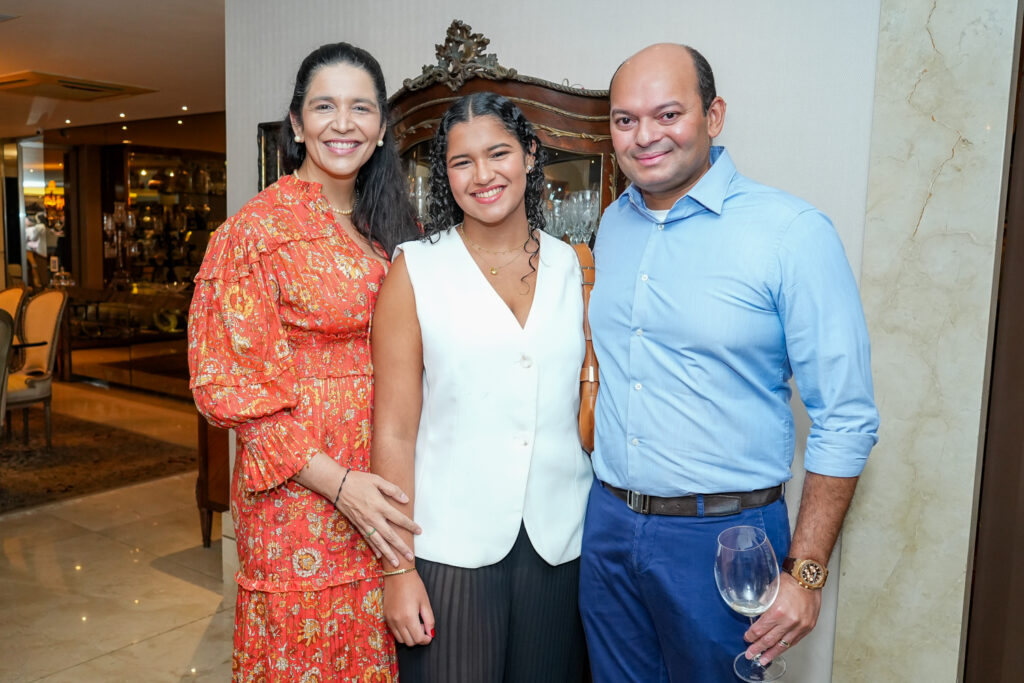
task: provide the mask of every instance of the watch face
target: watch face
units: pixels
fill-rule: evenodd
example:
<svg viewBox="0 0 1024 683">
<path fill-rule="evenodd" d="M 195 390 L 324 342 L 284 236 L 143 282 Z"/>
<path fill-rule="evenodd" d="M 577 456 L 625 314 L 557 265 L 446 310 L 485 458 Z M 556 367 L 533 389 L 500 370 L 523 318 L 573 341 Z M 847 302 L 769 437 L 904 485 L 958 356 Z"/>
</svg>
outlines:
<svg viewBox="0 0 1024 683">
<path fill-rule="evenodd" d="M 815 562 L 811 561 L 804 561 L 799 568 L 799 576 L 802 581 L 811 586 L 816 586 L 821 585 L 824 581 L 824 570 L 822 566 Z"/>
</svg>

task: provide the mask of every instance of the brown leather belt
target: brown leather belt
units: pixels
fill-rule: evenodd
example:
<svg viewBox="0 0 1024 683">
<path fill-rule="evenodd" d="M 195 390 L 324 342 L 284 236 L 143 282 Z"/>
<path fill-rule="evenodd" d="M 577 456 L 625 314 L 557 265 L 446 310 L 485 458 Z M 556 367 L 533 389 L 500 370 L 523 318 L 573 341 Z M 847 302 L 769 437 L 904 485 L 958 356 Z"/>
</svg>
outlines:
<svg viewBox="0 0 1024 683">
<path fill-rule="evenodd" d="M 694 494 L 670 498 L 653 496 L 619 488 L 602 482 L 602 486 L 626 503 L 631 510 L 640 514 L 649 514 L 671 516 L 703 516 L 708 517 L 727 516 L 739 513 L 741 510 L 760 507 L 776 501 L 782 494 L 782 485 L 754 491 L 707 494 Z"/>
</svg>

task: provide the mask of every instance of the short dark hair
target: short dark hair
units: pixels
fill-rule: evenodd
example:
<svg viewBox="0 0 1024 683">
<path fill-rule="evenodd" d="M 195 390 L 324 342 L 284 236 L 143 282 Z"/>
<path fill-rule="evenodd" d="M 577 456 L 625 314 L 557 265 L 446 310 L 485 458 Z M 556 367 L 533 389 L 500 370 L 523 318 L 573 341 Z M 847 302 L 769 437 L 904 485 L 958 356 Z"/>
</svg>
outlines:
<svg viewBox="0 0 1024 683">
<path fill-rule="evenodd" d="M 703 55 L 696 49 L 687 45 L 683 45 L 690 55 L 693 60 L 697 75 L 699 91 L 702 103 L 703 112 L 706 114 L 711 104 L 717 96 L 715 82 L 713 72 L 709 63 Z"/>
<path fill-rule="evenodd" d="M 389 258 L 398 244 L 416 237 L 417 233 L 414 211 L 408 197 L 407 178 L 403 172 L 395 140 L 389 124 L 386 128 L 382 147 L 375 149 L 371 157 L 358 171 L 355 188 L 358 197 L 352 217 L 353 225 L 372 242 L 379 242 Z M 281 125 L 279 146 L 282 151 L 282 165 L 285 173 L 290 173 L 301 166 L 306 156 L 306 146 L 293 140 L 292 117 L 301 123 L 303 104 L 311 82 L 319 69 L 327 65 L 347 64 L 357 67 L 368 73 L 373 81 L 382 127 L 388 120 L 389 113 L 385 80 L 379 63 L 369 52 L 345 42 L 322 45 L 304 59 L 297 73 L 289 110 Z"/>
<path fill-rule="evenodd" d="M 692 59 L 695 67 L 698 83 L 698 90 L 702 104 L 703 112 L 705 115 L 717 95 L 713 72 L 709 63 L 699 51 L 689 45 L 679 44 L 688 52 Z M 626 61 L 623 61 L 616 69 L 609 82 L 609 92 L 617 74 Z"/>
<path fill-rule="evenodd" d="M 532 126 L 518 106 L 508 99 L 493 92 L 477 92 L 462 97 L 454 102 L 441 118 L 431 144 L 430 157 L 431 165 L 428 219 L 424 236 L 431 237 L 460 223 L 464 218 L 464 213 L 453 197 L 447 174 L 448 135 L 451 129 L 457 124 L 469 121 L 472 117 L 489 116 L 496 118 L 511 135 L 517 139 L 525 154 L 534 156 L 533 168 L 527 175 L 524 202 L 531 235 L 545 227 L 545 220 L 541 209 L 542 205 L 546 154 Z"/>
</svg>

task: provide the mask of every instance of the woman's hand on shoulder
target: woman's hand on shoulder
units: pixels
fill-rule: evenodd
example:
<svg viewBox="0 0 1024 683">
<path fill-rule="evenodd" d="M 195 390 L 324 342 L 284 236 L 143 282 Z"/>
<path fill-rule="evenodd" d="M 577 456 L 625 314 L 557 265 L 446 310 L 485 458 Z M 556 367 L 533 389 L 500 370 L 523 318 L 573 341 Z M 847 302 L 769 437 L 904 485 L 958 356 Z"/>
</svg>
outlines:
<svg viewBox="0 0 1024 683">
<path fill-rule="evenodd" d="M 401 503 L 408 503 L 408 496 L 397 486 L 374 474 L 352 470 L 348 474 L 337 501 L 336 506 L 364 536 L 378 558 L 383 555 L 387 562 L 396 567 L 400 565 L 399 556 L 405 557 L 409 561 L 415 560 L 412 551 L 394 528 L 401 527 L 415 534 L 421 533 L 421 528 L 409 517 L 397 509 L 388 501 L 389 497 Z"/>
<path fill-rule="evenodd" d="M 424 645 L 431 643 L 435 633 L 435 620 L 424 584 L 416 571 L 384 577 L 384 613 L 385 619 L 396 641 L 407 646 Z"/>
</svg>

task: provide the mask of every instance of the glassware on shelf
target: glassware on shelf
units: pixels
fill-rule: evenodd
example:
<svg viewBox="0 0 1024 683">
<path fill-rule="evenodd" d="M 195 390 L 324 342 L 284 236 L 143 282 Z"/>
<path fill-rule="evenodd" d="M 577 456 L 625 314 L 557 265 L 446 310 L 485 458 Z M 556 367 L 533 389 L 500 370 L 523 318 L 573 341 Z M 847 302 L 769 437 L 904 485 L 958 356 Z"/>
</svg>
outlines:
<svg viewBox="0 0 1024 683">
<path fill-rule="evenodd" d="M 126 208 L 124 202 L 114 202 L 114 208 L 112 216 L 115 225 L 124 225 L 126 218 Z"/>
<path fill-rule="evenodd" d="M 562 208 L 563 200 L 557 199 L 542 203 L 542 210 L 544 214 L 546 224 L 545 231 L 555 237 L 560 238 L 565 234 L 565 227 Z"/>
<path fill-rule="evenodd" d="M 415 208 L 417 216 L 422 220 L 426 217 L 428 210 L 428 200 L 429 190 L 427 177 L 423 176 L 416 176 L 413 182 L 413 188 L 411 194 L 411 199 Z"/>
<path fill-rule="evenodd" d="M 593 190 L 579 190 L 571 193 L 568 198 L 569 214 L 566 219 L 566 233 L 570 243 L 588 243 L 593 235 L 599 216 L 599 194 Z"/>
</svg>

